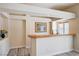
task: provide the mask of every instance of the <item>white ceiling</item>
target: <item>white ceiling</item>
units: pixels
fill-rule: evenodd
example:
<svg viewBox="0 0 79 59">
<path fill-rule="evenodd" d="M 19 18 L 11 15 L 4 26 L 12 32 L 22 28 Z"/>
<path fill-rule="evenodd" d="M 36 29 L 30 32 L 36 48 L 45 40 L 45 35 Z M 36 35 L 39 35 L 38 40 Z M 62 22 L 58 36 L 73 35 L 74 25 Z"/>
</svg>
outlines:
<svg viewBox="0 0 79 59">
<path fill-rule="evenodd" d="M 36 6 L 46 8 L 56 9 L 60 10 L 68 8 L 74 5 L 77 5 L 74 3 L 23 3 L 26 4 Z"/>
<path fill-rule="evenodd" d="M 12 4 L 14 3 L 11 4 L 7 3 L 9 4 L 5 3 L 7 4 L 3 3 L 5 4 L 0 4 L 0 9 L 3 10 L 3 11 L 11 14 L 11 13 L 17 15 L 20 13 L 20 15 L 26 15 L 27 14 L 32 16 L 36 16 L 39 17 L 37 16 L 42 17 L 47 17 L 59 19 L 61 18 L 68 19 L 75 17 L 75 14 L 74 13 L 66 12 L 67 11 L 53 10 L 53 9 L 57 9 L 55 8 L 60 9 L 58 8 L 62 9 L 62 5 L 64 8 L 66 6 L 67 9 L 70 5 L 71 6 L 76 4 L 61 4 L 57 3 L 59 4 L 53 3 L 55 4 L 51 3 L 40 3 L 36 4 L 32 3 L 33 4 L 29 3 L 31 4 L 27 3 L 29 4 L 25 3 L 24 6 L 21 2 L 21 4 Z M 49 8 L 53 8 L 51 11 L 51 9 L 46 9 Z M 44 7 L 42 8 L 38 8 L 40 7 Z M 36 6 L 37 6 L 39 7 L 35 7 Z M 18 18 L 20 18 L 19 16 Z M 32 6 L 31 7 L 31 5 L 32 5 Z M 21 17 L 21 19 L 22 19 L 22 18 Z"/>
</svg>

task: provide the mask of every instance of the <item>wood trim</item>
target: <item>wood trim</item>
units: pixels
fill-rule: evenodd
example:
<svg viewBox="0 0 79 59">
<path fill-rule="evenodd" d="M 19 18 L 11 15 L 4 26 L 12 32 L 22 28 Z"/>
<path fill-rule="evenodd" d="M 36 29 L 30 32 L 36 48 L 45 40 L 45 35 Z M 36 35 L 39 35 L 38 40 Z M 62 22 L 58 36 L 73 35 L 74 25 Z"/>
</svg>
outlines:
<svg viewBox="0 0 79 59">
<path fill-rule="evenodd" d="M 70 35 L 75 36 L 75 34 L 63 34 L 59 35 L 55 34 L 57 35 L 29 35 L 27 36 L 34 39 L 39 38 L 43 38 L 56 36 L 65 36 Z"/>
<path fill-rule="evenodd" d="M 50 37 L 52 35 L 28 35 L 28 37 L 32 38 L 36 38 L 34 39 L 39 38 Z"/>
</svg>

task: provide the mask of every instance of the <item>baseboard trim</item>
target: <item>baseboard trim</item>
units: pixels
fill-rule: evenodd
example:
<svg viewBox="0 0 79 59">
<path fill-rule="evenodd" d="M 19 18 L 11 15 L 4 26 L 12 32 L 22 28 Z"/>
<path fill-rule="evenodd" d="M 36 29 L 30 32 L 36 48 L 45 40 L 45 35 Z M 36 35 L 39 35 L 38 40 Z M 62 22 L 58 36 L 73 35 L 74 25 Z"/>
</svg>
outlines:
<svg viewBox="0 0 79 59">
<path fill-rule="evenodd" d="M 64 53 L 69 52 L 74 50 L 72 49 L 70 50 L 68 50 L 59 52 L 52 54 L 54 56 L 55 55 Z"/>
<path fill-rule="evenodd" d="M 55 55 L 64 53 L 69 52 L 74 50 L 72 49 L 70 50 L 62 51 L 51 54 L 52 56 L 56 56 Z"/>
<path fill-rule="evenodd" d="M 61 51 L 54 53 L 50 52 L 52 53 L 45 55 L 36 55 L 39 56 L 53 56 L 64 53 L 69 52 L 74 50 L 72 49 L 69 50 Z"/>
</svg>

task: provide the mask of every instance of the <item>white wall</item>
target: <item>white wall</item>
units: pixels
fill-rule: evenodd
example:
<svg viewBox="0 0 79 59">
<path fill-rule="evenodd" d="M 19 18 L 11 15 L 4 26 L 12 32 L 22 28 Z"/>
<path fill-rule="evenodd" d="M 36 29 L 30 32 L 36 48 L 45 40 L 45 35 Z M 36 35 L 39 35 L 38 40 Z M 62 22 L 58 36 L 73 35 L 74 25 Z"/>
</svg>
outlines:
<svg viewBox="0 0 79 59">
<path fill-rule="evenodd" d="M 7 19 L 4 15 L 0 14 L 0 30 L 3 29 L 8 31 L 8 17 Z"/>
<path fill-rule="evenodd" d="M 7 56 L 8 53 L 10 49 L 10 41 L 8 37 L 8 35 L 7 33 L 7 37 L 3 38 L 5 39 L 0 40 L 0 56 Z M 3 16 L 1 12 L 0 17 L 0 30 L 4 30 L 8 31 L 8 17 L 7 19 L 4 15 Z"/>
<path fill-rule="evenodd" d="M 36 34 L 38 35 L 43 34 L 47 34 L 48 36 L 49 32 L 49 23 L 51 20 L 52 19 L 44 18 L 35 17 L 31 17 L 29 18 L 30 22 L 29 21 L 30 25 L 29 28 L 30 26 L 30 30 L 31 32 L 30 33 L 31 35 Z M 40 33 L 36 33 L 35 30 L 35 22 L 46 22 L 47 24 L 47 32 Z"/>
<path fill-rule="evenodd" d="M 1 13 L 0 15 L 0 30 L 3 29 L 3 20 L 1 16 Z"/>
<path fill-rule="evenodd" d="M 32 17 L 28 15 L 26 19 L 26 46 L 29 47 L 31 46 L 31 39 L 27 36 L 30 35 L 41 35 L 39 34 L 44 35 L 44 34 L 47 35 L 49 34 L 49 23 L 51 20 L 52 19 L 44 18 L 36 17 Z M 46 22 L 47 24 L 47 32 L 41 33 L 35 33 L 35 22 Z"/>
<path fill-rule="evenodd" d="M 25 36 L 24 38 L 25 34 L 25 31 L 24 22 L 21 20 L 14 19 L 16 20 L 12 19 L 9 19 L 8 22 L 8 32 L 9 36 L 8 34 L 10 40 L 11 48 L 17 48 L 24 47 L 26 42 L 25 43 L 26 39 Z"/>
</svg>

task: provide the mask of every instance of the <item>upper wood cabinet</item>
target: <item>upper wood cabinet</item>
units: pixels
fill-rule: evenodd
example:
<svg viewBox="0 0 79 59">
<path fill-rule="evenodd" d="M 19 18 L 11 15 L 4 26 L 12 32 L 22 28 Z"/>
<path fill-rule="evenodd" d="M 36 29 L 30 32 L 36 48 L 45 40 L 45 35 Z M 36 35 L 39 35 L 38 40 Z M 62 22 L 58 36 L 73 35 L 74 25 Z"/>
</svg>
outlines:
<svg viewBox="0 0 79 59">
<path fill-rule="evenodd" d="M 79 25 L 79 19 L 71 19 L 73 20 L 69 20 L 69 33 L 72 34 L 77 34 L 75 33 L 79 32 L 79 27 L 78 29 Z"/>
</svg>

